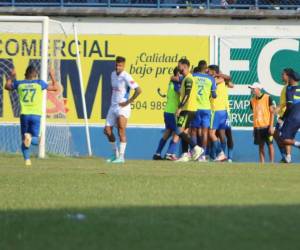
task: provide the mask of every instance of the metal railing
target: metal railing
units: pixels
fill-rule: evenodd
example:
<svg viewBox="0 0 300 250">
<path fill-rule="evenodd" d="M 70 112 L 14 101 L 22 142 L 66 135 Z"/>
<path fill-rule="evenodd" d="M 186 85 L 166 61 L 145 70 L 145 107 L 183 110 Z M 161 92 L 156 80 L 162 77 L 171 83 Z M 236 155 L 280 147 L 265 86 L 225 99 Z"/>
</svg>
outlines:
<svg viewBox="0 0 300 250">
<path fill-rule="evenodd" d="M 273 9 L 277 10 L 281 9 L 286 10 L 291 9 L 295 9 L 300 10 L 300 0 L 9 0 L 0 0 L 0 6 L 23 7 L 33 7 L 31 6 L 40 7 L 97 7 L 125 7 L 148 8 L 188 8 L 211 9 Z"/>
</svg>

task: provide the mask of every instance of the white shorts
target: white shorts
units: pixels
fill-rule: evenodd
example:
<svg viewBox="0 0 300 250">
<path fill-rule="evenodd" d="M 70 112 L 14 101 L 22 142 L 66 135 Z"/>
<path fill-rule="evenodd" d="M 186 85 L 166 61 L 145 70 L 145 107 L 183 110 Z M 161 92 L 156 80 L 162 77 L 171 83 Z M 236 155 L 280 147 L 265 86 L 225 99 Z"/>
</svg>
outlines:
<svg viewBox="0 0 300 250">
<path fill-rule="evenodd" d="M 130 118 L 131 110 L 131 108 L 129 104 L 128 106 L 124 107 L 116 107 L 112 106 L 110 107 L 107 115 L 106 120 L 105 126 L 109 126 L 112 127 L 117 125 L 117 121 L 118 117 L 123 116 L 128 119 Z"/>
</svg>

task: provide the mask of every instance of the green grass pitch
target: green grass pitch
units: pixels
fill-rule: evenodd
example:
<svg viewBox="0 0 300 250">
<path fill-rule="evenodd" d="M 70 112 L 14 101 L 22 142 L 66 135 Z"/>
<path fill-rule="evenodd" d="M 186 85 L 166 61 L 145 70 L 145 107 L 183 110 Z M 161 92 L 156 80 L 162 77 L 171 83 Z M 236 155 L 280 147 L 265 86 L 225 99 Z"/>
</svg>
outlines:
<svg viewBox="0 0 300 250">
<path fill-rule="evenodd" d="M 236 250 L 281 250 L 300 249 L 300 165 L 290 165 L 226 164 L 199 164 L 195 163 L 181 164 L 166 162 L 140 161 L 128 161 L 125 165 L 115 166 L 105 163 L 102 159 L 68 158 L 51 158 L 44 160 L 33 160 L 33 166 L 30 170 L 23 167 L 23 162 L 20 156 L 1 156 L 0 165 L 0 250 L 61 250 L 111 249 L 132 250 L 191 249 Z"/>
</svg>

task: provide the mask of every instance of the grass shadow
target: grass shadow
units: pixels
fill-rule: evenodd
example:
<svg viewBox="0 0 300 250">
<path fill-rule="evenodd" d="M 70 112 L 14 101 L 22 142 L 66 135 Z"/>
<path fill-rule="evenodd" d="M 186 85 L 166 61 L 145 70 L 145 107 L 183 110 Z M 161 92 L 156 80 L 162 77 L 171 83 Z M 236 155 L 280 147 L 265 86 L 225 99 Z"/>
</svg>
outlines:
<svg viewBox="0 0 300 250">
<path fill-rule="evenodd" d="M 42 249 L 47 250 L 70 249 L 74 250 L 89 249 L 119 249 L 126 250 L 187 249 L 230 250 L 234 249 L 243 250 L 257 249 L 276 250 L 300 249 L 300 205 L 261 205 L 257 206 L 187 206 L 141 207 L 137 206 L 127 207 L 83 208 L 72 208 L 37 210 L 0 210 L 0 250 L 7 250 L 21 249 L 26 250 Z"/>
</svg>

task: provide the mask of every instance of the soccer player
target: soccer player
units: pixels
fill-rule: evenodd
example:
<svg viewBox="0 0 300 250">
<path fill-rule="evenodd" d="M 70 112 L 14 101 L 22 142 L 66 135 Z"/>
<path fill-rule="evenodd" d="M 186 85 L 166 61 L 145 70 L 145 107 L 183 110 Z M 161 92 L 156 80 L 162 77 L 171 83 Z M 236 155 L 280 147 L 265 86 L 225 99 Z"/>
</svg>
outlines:
<svg viewBox="0 0 300 250">
<path fill-rule="evenodd" d="M 225 132 L 226 137 L 227 141 L 227 158 L 228 162 L 232 162 L 233 160 L 233 148 L 234 146 L 233 137 L 231 125 L 230 116 L 230 111 L 229 98 L 228 96 L 227 111 L 227 118 Z M 225 82 L 227 88 L 234 88 L 234 84 L 231 81 L 230 77 L 223 74 L 220 75 L 224 78 Z M 225 151 L 225 147 L 223 150 Z"/>
<path fill-rule="evenodd" d="M 197 142 L 197 138 L 201 137 L 201 142 L 200 144 L 205 152 L 207 148 L 208 142 L 208 131 L 210 126 L 211 114 L 211 107 L 210 98 L 216 98 L 216 83 L 214 78 L 206 73 L 206 61 L 200 61 L 199 66 L 194 69 L 193 77 L 194 77 L 197 87 L 197 106 L 198 110 L 197 111 L 194 119 L 191 123 L 191 135 L 195 142 Z M 199 161 L 207 161 L 205 154 L 204 153 L 199 159 Z"/>
<path fill-rule="evenodd" d="M 167 94 L 167 100 L 165 109 L 164 113 L 165 131 L 161 139 L 157 148 L 156 152 L 153 157 L 153 160 L 162 160 L 161 153 L 168 139 L 172 136 L 173 132 L 175 132 L 176 128 L 176 118 L 175 114 L 180 102 L 180 93 L 179 95 L 180 87 L 180 82 L 173 80 L 172 82 L 172 79 L 169 83 Z M 171 160 L 175 160 L 173 149 L 173 140 L 171 140 L 170 143 L 168 151 L 166 155 L 166 159 Z M 175 67 L 173 72 L 174 76 L 179 77 L 179 68 Z M 176 143 L 178 139 L 175 139 L 175 145 Z"/>
<path fill-rule="evenodd" d="M 289 83 L 286 89 L 286 109 L 283 118 L 284 122 L 280 131 L 280 138 L 282 146 L 294 146 L 300 148 L 300 142 L 295 140 L 296 134 L 300 127 L 300 87 L 298 82 L 300 78 L 299 74 L 298 74 L 292 70 L 288 73 Z M 291 163 L 291 152 L 287 150 L 285 160 L 286 163 Z M 289 150 L 289 148 L 286 149 Z"/>
<path fill-rule="evenodd" d="M 130 104 L 141 94 L 141 89 L 138 85 L 133 79 L 130 74 L 125 71 L 125 64 L 126 58 L 119 56 L 116 59 L 115 67 L 115 71 L 112 72 L 111 77 L 112 92 L 111 103 L 106 119 L 106 124 L 104 130 L 104 132 L 112 146 L 113 154 L 110 159 L 107 160 L 107 162 L 116 163 L 124 163 L 125 161 L 124 156 L 127 142 L 126 133 L 127 122 L 130 116 L 131 110 Z M 117 127 L 120 140 L 120 148 L 118 149 L 115 136 L 113 132 L 113 128 L 115 125 Z M 130 97 L 130 91 L 132 89 L 134 90 L 134 94 Z"/>
<path fill-rule="evenodd" d="M 274 162 L 274 154 L 273 139 L 274 127 L 273 129 L 275 107 L 271 98 L 268 94 L 262 93 L 262 85 L 259 83 L 255 83 L 251 86 L 249 86 L 251 92 L 254 96 L 251 100 L 251 108 L 253 112 L 254 141 L 254 144 L 259 146 L 259 158 L 261 163 L 265 163 L 265 156 L 264 147 L 266 143 L 268 145 L 269 155 L 270 162 Z"/>
<path fill-rule="evenodd" d="M 282 89 L 280 96 L 280 103 L 278 107 L 276 108 L 276 112 L 278 116 L 277 122 L 275 127 L 274 138 L 278 146 L 279 150 L 281 154 L 281 163 L 286 163 L 285 158 L 286 158 L 286 154 L 288 151 L 290 155 L 291 153 L 291 146 L 289 145 L 281 145 L 280 136 L 280 131 L 282 127 L 284 121 L 283 120 L 283 116 L 285 112 L 286 108 L 286 91 L 289 81 L 290 83 L 290 79 L 289 75 L 294 72 L 292 68 L 287 68 L 283 70 L 282 75 L 282 80 L 284 84 L 284 86 Z"/>
<path fill-rule="evenodd" d="M 30 153 L 30 145 L 39 145 L 40 127 L 40 122 L 42 114 L 43 90 L 53 91 L 57 91 L 58 87 L 53 70 L 50 71 L 51 85 L 37 78 L 38 74 L 37 69 L 33 65 L 29 65 L 26 70 L 24 80 L 16 80 L 16 73 L 14 68 L 11 74 L 7 79 L 5 89 L 9 91 L 16 90 L 19 96 L 19 100 L 21 109 L 20 114 L 20 125 L 21 129 L 22 143 L 21 147 L 26 166 L 31 166 Z"/>
<path fill-rule="evenodd" d="M 208 68 L 208 74 L 215 78 L 217 86 L 216 91 L 216 98 L 211 100 L 212 111 L 212 115 L 209 134 L 211 142 L 211 155 L 215 161 L 226 161 L 226 156 L 224 152 L 226 146 L 226 134 L 225 136 L 226 123 L 228 119 L 228 115 L 227 111 L 228 107 L 228 90 L 226 86 L 224 78 L 219 76 L 220 72 L 218 65 L 210 65 Z M 220 138 L 220 142 L 217 136 L 217 131 Z"/>
<path fill-rule="evenodd" d="M 176 134 L 185 142 L 191 146 L 192 152 L 192 160 L 196 160 L 203 154 L 203 149 L 196 144 L 190 137 L 186 131 L 189 127 L 191 121 L 194 119 L 197 108 L 197 87 L 195 83 L 194 79 L 190 71 L 190 61 L 184 58 L 179 60 L 179 64 L 178 64 L 181 75 L 184 77 L 182 81 L 180 93 L 180 103 L 178 108 L 176 112 L 177 120 L 177 125 Z M 186 157 L 184 159 L 188 161 L 190 159 Z M 188 152 L 183 152 L 184 155 Z M 183 158 L 179 159 L 181 162 Z"/>
</svg>

